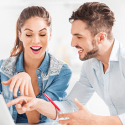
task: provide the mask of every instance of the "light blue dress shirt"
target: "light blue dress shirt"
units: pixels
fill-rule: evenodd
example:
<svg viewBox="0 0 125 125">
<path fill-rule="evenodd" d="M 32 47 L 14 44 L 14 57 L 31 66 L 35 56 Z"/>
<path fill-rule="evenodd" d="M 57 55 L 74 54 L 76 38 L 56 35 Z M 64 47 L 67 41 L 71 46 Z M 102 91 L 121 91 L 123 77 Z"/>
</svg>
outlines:
<svg viewBox="0 0 125 125">
<path fill-rule="evenodd" d="M 63 112 L 72 112 L 73 110 L 75 111 L 78 109 L 77 108 L 74 103 L 74 98 L 76 98 L 84 105 L 86 104 L 93 94 L 95 92 L 101 97 L 108 107 L 110 112 L 110 115 L 113 116 L 118 116 L 124 125 L 125 125 L 125 47 L 121 45 L 121 43 L 116 40 L 115 40 L 110 57 L 109 62 L 109 66 L 107 70 L 104 75 L 103 68 L 102 62 L 94 58 L 84 61 L 81 71 L 80 79 L 79 80 L 75 85 L 68 96 L 67 97 L 64 101 L 60 102 L 55 101 L 58 106 L 60 107 Z"/>
</svg>

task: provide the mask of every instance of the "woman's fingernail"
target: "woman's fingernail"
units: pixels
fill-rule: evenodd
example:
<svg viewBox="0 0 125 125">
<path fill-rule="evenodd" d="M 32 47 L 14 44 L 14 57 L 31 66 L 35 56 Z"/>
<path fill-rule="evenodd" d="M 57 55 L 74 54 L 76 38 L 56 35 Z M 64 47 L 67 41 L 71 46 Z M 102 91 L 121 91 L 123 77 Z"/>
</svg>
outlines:
<svg viewBox="0 0 125 125">
<path fill-rule="evenodd" d="M 15 97 L 18 95 L 14 94 Z"/>
<path fill-rule="evenodd" d="M 78 101 L 76 97 L 75 100 L 76 101 Z"/>
</svg>

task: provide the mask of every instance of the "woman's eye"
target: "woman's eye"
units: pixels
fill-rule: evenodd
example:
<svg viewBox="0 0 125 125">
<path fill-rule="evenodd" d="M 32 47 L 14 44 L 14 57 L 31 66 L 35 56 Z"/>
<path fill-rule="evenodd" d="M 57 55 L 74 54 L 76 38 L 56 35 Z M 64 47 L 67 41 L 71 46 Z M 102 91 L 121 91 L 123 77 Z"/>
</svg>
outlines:
<svg viewBox="0 0 125 125">
<path fill-rule="evenodd" d="M 29 36 L 33 36 L 31 35 L 26 34 L 26 36 L 31 37 Z"/>
<path fill-rule="evenodd" d="M 39 36 L 46 36 L 46 34 L 42 34 Z"/>
</svg>

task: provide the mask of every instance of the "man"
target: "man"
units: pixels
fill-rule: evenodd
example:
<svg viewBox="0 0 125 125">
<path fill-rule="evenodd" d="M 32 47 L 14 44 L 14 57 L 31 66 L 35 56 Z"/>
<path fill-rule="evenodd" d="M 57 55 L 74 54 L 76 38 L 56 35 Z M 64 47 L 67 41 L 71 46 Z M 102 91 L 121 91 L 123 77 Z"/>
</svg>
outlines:
<svg viewBox="0 0 125 125">
<path fill-rule="evenodd" d="M 79 81 L 75 85 L 70 93 L 64 101 L 55 103 L 61 108 L 61 110 L 65 113 L 58 116 L 60 118 L 68 118 L 70 119 L 60 120 L 59 121 L 60 124 L 77 125 L 120 125 L 125 124 L 125 89 L 124 91 L 125 85 L 125 50 L 117 40 L 113 36 L 112 32 L 112 28 L 114 24 L 115 18 L 113 13 L 108 6 L 102 3 L 96 2 L 87 2 L 82 5 L 74 12 L 69 20 L 72 22 L 72 26 L 71 33 L 73 37 L 72 38 L 71 46 L 77 48 L 78 50 L 80 60 L 85 61 L 81 70 L 81 75 Z M 54 107 L 51 103 L 41 100 L 30 98 L 25 97 L 21 97 L 7 104 L 9 106 L 17 103 L 17 109 L 19 113 L 23 113 L 27 111 L 36 109 L 38 111 L 42 114 L 48 116 L 49 118 L 56 119 L 56 115 L 57 115 L 56 111 Z M 84 106 L 88 101 L 93 94 L 95 90 L 98 95 L 102 98 L 107 105 L 109 109 L 111 116 L 98 116 L 91 113 Z M 22 104 L 23 100 L 27 101 L 24 107 Z M 75 101 L 74 98 L 78 98 Z"/>
</svg>

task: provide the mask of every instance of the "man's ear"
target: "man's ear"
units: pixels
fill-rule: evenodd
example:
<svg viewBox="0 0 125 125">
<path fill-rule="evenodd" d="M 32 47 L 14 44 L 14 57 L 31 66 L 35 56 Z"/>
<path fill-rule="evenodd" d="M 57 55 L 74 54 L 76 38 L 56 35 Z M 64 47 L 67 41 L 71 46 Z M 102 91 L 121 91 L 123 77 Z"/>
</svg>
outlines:
<svg viewBox="0 0 125 125">
<path fill-rule="evenodd" d="M 107 34 L 105 32 L 101 32 L 97 34 L 96 37 L 98 44 L 102 43 L 103 42 L 107 39 Z"/>
</svg>

